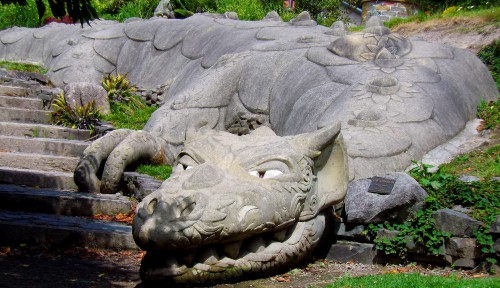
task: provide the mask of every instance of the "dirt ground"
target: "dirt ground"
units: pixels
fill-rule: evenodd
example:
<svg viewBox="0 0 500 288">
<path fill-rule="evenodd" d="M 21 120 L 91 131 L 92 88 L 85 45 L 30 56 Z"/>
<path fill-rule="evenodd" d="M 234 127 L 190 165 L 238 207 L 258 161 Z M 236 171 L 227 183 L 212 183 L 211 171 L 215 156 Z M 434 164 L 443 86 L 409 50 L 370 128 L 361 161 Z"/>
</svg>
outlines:
<svg viewBox="0 0 500 288">
<path fill-rule="evenodd" d="M 48 288 L 80 288 L 107 287 L 144 288 L 140 281 L 139 274 L 140 261 L 145 253 L 136 251 L 116 252 L 100 250 L 76 248 L 63 250 L 48 251 L 40 247 L 31 247 L 25 246 L 16 248 L 0 247 L 0 288 L 19 288 L 27 287 Z M 450 268 L 434 267 L 425 267 L 414 265 L 390 265 L 386 266 L 349 263 L 342 264 L 324 260 L 320 260 L 306 266 L 292 270 L 288 273 L 260 279 L 244 281 L 233 284 L 223 284 L 211 287 L 215 288 L 241 288 L 252 287 L 256 288 L 321 287 L 332 282 L 342 276 L 359 276 L 390 273 L 419 273 L 425 275 L 440 275 L 444 276 L 453 275 L 466 278 L 477 277 L 492 277 L 491 275 L 469 271 L 454 270 Z"/>
</svg>

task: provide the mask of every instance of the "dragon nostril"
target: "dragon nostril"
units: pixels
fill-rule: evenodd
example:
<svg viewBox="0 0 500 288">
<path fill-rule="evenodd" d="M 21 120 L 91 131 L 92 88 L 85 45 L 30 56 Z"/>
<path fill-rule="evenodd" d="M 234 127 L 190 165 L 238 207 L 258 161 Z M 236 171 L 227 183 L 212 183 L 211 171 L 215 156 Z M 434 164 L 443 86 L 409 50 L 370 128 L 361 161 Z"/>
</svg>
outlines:
<svg viewBox="0 0 500 288">
<path fill-rule="evenodd" d="M 148 213 L 149 214 L 153 214 L 154 211 L 156 207 L 158 202 L 157 199 L 154 199 L 150 201 L 146 208 Z"/>
<path fill-rule="evenodd" d="M 192 202 L 185 207 L 184 208 L 181 212 L 180 216 L 183 217 L 187 216 L 195 209 L 196 203 L 196 202 L 192 201 L 194 202 Z"/>
</svg>

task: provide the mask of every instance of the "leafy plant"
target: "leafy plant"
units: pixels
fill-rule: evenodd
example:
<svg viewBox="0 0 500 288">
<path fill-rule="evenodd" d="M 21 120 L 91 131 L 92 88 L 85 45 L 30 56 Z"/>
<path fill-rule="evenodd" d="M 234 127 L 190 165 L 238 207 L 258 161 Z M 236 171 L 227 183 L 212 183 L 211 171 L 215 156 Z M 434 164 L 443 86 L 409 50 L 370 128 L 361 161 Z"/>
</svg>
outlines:
<svg viewBox="0 0 500 288">
<path fill-rule="evenodd" d="M 149 106 L 138 96 L 133 93 L 137 90 L 126 77 L 126 75 L 119 75 L 115 76 L 108 73 L 101 82 L 103 87 L 107 92 L 110 103 L 111 113 L 104 116 L 104 120 L 111 121 L 114 127 L 119 128 L 124 128 L 137 130 L 141 130 L 157 107 Z"/>
<path fill-rule="evenodd" d="M 62 93 L 54 100 L 52 104 L 51 121 L 56 125 L 61 125 L 66 127 L 70 127 L 74 129 L 89 129 L 92 135 L 95 130 L 95 126 L 101 117 L 100 110 L 96 105 L 94 99 L 93 101 L 82 106 L 77 106 L 73 108 L 67 103 L 66 99 Z"/>
<path fill-rule="evenodd" d="M 9 28 L 14 26 L 27 27 L 37 27 L 40 23 L 37 6 L 34 0 L 27 0 L 25 5 L 18 5 L 14 3 L 10 3 L 2 1 L 0 7 L 0 29 L 4 29 Z M 15 2 L 14 0 L 9 2 Z M 48 16 L 48 13 L 45 14 Z"/>
<path fill-rule="evenodd" d="M 372 223 L 369 227 L 369 231 L 374 238 L 375 247 L 387 254 L 396 254 L 404 258 L 407 252 L 407 244 L 410 240 L 420 245 L 427 254 L 436 255 L 440 253 L 440 247 L 450 235 L 436 230 L 432 213 L 440 209 L 453 207 L 457 205 L 461 205 L 471 210 L 470 216 L 482 222 L 486 225 L 476 231 L 474 235 L 483 252 L 487 254 L 493 252 L 494 242 L 488 232 L 488 228 L 496 219 L 496 215 L 500 215 L 500 199 L 498 195 L 500 181 L 477 181 L 470 183 L 459 181 L 456 176 L 442 172 L 441 169 L 431 173 L 433 166 L 414 161 L 415 167 L 409 172 L 428 193 L 424 206 L 413 219 L 401 224 L 382 223 L 376 225 Z M 397 235 L 389 239 L 376 237 L 377 233 L 381 228 L 399 231 Z"/>
<path fill-rule="evenodd" d="M 111 74 L 107 74 L 101 82 L 102 86 L 107 92 L 108 100 L 116 102 L 126 102 L 130 101 L 131 97 L 136 90 L 136 89 L 130 82 L 125 75 L 119 75 L 115 76 Z"/>
<path fill-rule="evenodd" d="M 493 77 L 497 84 L 497 88 L 500 90 L 500 40 L 497 40 L 486 46 L 478 52 L 478 56 L 488 67 Z M 498 22 L 498 14 L 496 18 Z"/>
<path fill-rule="evenodd" d="M 394 224 L 386 223 L 376 225 L 372 224 L 369 225 L 369 230 L 372 235 L 376 236 L 379 229 L 383 228 L 385 229 L 398 231 L 398 234 L 390 238 L 384 238 L 374 237 L 375 248 L 382 251 L 386 254 L 395 254 L 404 259 L 407 253 L 407 243 L 412 242 L 421 246 L 428 255 L 439 255 L 441 247 L 446 239 L 450 237 L 450 234 L 438 231 L 435 227 L 435 221 L 432 217 L 436 203 L 434 197 L 428 197 L 425 202 L 426 207 L 422 210 L 418 211 L 416 216 L 412 219 L 404 223 L 398 223 Z"/>
</svg>

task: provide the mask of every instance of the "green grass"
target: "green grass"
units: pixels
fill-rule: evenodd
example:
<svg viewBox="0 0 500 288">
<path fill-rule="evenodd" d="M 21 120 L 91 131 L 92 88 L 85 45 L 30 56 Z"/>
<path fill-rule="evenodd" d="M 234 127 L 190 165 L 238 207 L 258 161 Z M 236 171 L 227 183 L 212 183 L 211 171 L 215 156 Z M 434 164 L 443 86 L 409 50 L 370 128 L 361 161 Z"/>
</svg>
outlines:
<svg viewBox="0 0 500 288">
<path fill-rule="evenodd" d="M 0 61 L 0 68 L 4 68 L 8 70 L 14 70 L 28 72 L 33 72 L 43 74 L 45 74 L 48 70 L 38 65 L 29 63 L 14 62 L 8 61 Z"/>
<path fill-rule="evenodd" d="M 149 175 L 159 180 L 166 180 L 170 175 L 172 171 L 172 167 L 165 165 L 156 165 L 146 164 L 142 164 L 136 168 L 136 172 L 143 174 Z"/>
<path fill-rule="evenodd" d="M 152 106 L 148 106 L 137 96 L 132 96 L 137 100 L 142 102 L 144 106 L 138 108 L 132 105 L 127 105 L 127 103 L 110 102 L 111 110 L 111 114 L 104 116 L 103 120 L 107 121 L 111 121 L 114 127 L 119 128 L 123 128 L 137 130 L 141 130 L 149 119 L 151 115 L 158 107 Z"/>
<path fill-rule="evenodd" d="M 497 144 L 483 151 L 475 151 L 465 154 L 459 156 L 449 163 L 442 165 L 440 168 L 443 173 L 446 173 L 458 175 L 469 175 L 487 179 L 494 177 L 500 177 L 500 144 Z"/>
<path fill-rule="evenodd" d="M 390 20 L 385 22 L 384 25 L 389 28 L 392 28 L 402 24 L 414 22 L 419 23 L 427 22 L 432 20 L 441 19 L 451 19 L 456 17 L 471 18 L 481 18 L 483 22 L 482 25 L 495 25 L 496 27 L 500 26 L 500 21 L 497 20 L 500 19 L 500 5 L 495 7 L 481 9 L 469 10 L 461 10 L 454 13 L 448 13 L 444 15 L 440 12 L 432 14 L 426 14 L 421 12 L 416 15 L 406 18 L 394 18 Z"/>
<path fill-rule="evenodd" d="M 500 287 L 500 278 L 486 278 L 462 279 L 457 277 L 425 276 L 418 274 L 387 274 L 383 275 L 375 275 L 360 277 L 343 277 L 331 284 L 324 287 L 333 288 L 340 288 L 344 287 L 355 288 L 417 288 L 428 287 L 459 288 L 457 287 L 481 288 L 488 287 L 493 288 Z"/>
</svg>

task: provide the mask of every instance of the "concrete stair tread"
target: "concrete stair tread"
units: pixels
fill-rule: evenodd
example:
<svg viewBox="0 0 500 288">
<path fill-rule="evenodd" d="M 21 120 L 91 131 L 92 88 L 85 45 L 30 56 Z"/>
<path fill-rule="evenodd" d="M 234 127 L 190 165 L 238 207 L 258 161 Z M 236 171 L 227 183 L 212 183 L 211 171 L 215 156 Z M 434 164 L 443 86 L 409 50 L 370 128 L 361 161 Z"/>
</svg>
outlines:
<svg viewBox="0 0 500 288">
<path fill-rule="evenodd" d="M 18 185 L 0 184 L 0 209 L 32 212 L 41 213 L 51 213 L 59 215 L 74 216 L 89 216 L 97 214 L 116 215 L 119 213 L 126 214 L 130 213 L 134 207 L 134 203 L 129 198 L 119 195 L 109 194 L 82 193 L 65 191 L 57 191 L 50 189 L 36 189 L 28 187 L 23 187 Z"/>
<path fill-rule="evenodd" d="M 27 95 L 28 94 L 28 90 L 26 88 L 17 86 L 4 85 L 0 85 L 0 95 L 9 96 L 18 96 L 23 97 Z"/>
<path fill-rule="evenodd" d="M 26 185 L 31 187 L 46 188 L 69 191 L 76 191 L 77 187 L 73 179 L 73 172 L 49 171 L 45 171 L 33 169 L 24 169 L 5 166 L 0 166 L 0 183 L 23 185 Z"/>
<path fill-rule="evenodd" d="M 120 223 L 102 221 L 84 218 L 55 215 L 36 213 L 20 212 L 0 210 L 0 243 L 5 244 L 15 244 L 24 243 L 43 244 L 49 246 L 82 245 L 100 248 L 123 249 L 139 249 L 136 245 L 133 240 L 131 227 Z"/>
<path fill-rule="evenodd" d="M 33 98 L 25 98 L 9 96 L 0 96 L 0 107 L 22 108 L 23 109 L 45 110 L 49 110 L 51 106 L 48 106 L 44 107 L 44 103 L 41 99 Z"/>
<path fill-rule="evenodd" d="M 51 121 L 50 118 L 50 111 L 42 110 L 36 110 L 17 108 L 12 108 L 0 107 L 0 121 L 9 121 L 27 123 L 38 123 L 47 124 Z"/>
<path fill-rule="evenodd" d="M 57 139 L 63 139 L 86 140 L 90 138 L 90 131 L 81 129 L 74 129 L 66 127 L 51 125 L 36 123 L 28 123 L 10 122 L 0 121 L 0 135 L 11 136 L 39 137 Z"/>
<path fill-rule="evenodd" d="M 50 171 L 73 172 L 79 160 L 78 157 L 61 156 L 38 154 L 15 152 L 6 152 L 0 151 L 0 166 L 7 166 L 16 168 L 27 169 L 36 169 L 44 171 Z"/>
<path fill-rule="evenodd" d="M 75 157 L 80 157 L 83 152 L 89 145 L 89 143 L 79 140 L 54 139 L 46 138 L 18 137 L 20 136 L 4 136 L 0 135 L 0 145 L 2 151 L 10 151 L 24 153 L 34 153 L 48 155 L 53 155 Z"/>
</svg>

